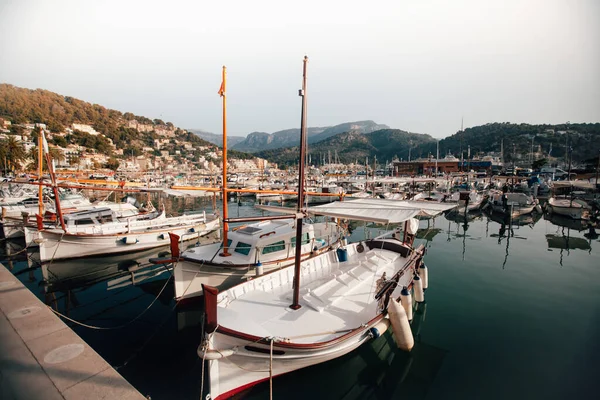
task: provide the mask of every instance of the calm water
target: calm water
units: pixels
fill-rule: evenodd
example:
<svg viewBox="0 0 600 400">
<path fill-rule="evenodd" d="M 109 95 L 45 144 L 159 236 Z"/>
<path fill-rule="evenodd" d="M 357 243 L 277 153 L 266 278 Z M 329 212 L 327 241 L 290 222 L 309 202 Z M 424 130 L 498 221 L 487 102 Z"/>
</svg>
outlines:
<svg viewBox="0 0 600 400">
<path fill-rule="evenodd" d="M 420 307 L 413 323 L 416 345 L 411 354 L 397 351 L 389 333 L 345 357 L 274 379 L 274 399 L 425 399 L 596 398 L 600 373 L 600 240 L 570 221 L 550 221 L 542 218 L 524 219 L 510 226 L 481 215 L 466 223 L 459 218 L 453 221 L 444 216 L 421 222 L 417 243 L 426 243 L 430 282 L 425 304 Z M 23 252 L 3 262 L 40 298 L 75 320 L 99 327 L 125 327 L 109 330 L 89 329 L 74 324 L 72 328 L 140 391 L 154 399 L 200 399 L 201 362 L 195 354 L 201 335 L 198 307 L 176 308 L 170 273 L 160 268 L 132 273 L 136 284 L 131 283 L 133 262 L 122 257 L 111 260 L 94 259 L 52 264 L 43 270 Z M 351 240 L 357 240 L 383 232 L 377 227 L 354 226 Z M 261 214 L 248 204 L 231 203 L 230 215 Z M 249 399 L 268 398 L 268 384 L 262 384 L 244 395 Z M 4 242 L 4 254 L 18 252 L 23 244 Z M 133 256 L 142 264 L 158 251 Z M 44 276 L 49 277 L 54 283 L 44 283 Z"/>
</svg>

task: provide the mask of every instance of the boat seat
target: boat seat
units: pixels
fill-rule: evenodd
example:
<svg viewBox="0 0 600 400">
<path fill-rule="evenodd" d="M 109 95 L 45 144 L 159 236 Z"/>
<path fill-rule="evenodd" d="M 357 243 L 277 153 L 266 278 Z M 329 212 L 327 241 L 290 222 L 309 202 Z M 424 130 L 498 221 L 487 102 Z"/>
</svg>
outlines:
<svg viewBox="0 0 600 400">
<path fill-rule="evenodd" d="M 355 290 L 363 283 L 369 280 L 374 275 L 372 271 L 362 265 L 359 265 L 354 267 L 347 272 L 339 276 L 334 280 L 328 281 L 308 293 L 322 302 L 324 307 L 334 304 L 345 296 L 350 294 Z"/>
<path fill-rule="evenodd" d="M 338 275 L 336 278 L 337 281 L 340 282 L 348 287 L 350 287 L 354 278 L 350 275 L 347 273 L 343 273 L 345 274 Z"/>
<path fill-rule="evenodd" d="M 369 263 L 361 263 L 361 265 L 355 267 L 348 271 L 348 275 L 352 276 L 354 278 L 359 281 L 363 281 L 373 276 L 373 272 L 374 272 L 368 264 Z"/>
<path fill-rule="evenodd" d="M 336 278 L 325 283 L 311 291 L 309 294 L 317 298 L 325 305 L 333 304 L 336 300 L 340 298 L 350 290 L 351 286 L 350 287 Z"/>
<path fill-rule="evenodd" d="M 320 313 L 324 311 L 325 309 L 325 305 L 317 298 L 310 295 L 310 293 L 308 293 L 302 296 L 302 298 L 304 303 L 311 308 Z"/>
<path fill-rule="evenodd" d="M 339 266 L 337 271 L 334 273 L 338 275 L 345 273 L 355 267 L 361 264 L 359 263 L 361 262 L 341 262 L 343 263 L 338 263 Z"/>
<path fill-rule="evenodd" d="M 320 286 L 329 282 L 335 277 L 329 275 L 328 277 L 324 277 L 318 280 L 305 284 L 300 287 L 299 293 L 302 295 L 310 294 L 314 289 L 320 287 Z M 289 291 L 286 291 L 284 298 L 287 300 L 292 301 L 293 299 L 293 290 Z M 324 283 L 325 278 L 328 280 Z"/>
<path fill-rule="evenodd" d="M 388 257 L 378 253 L 373 254 L 378 258 L 385 262 L 385 264 L 387 264 L 395 262 L 400 256 L 399 254 L 393 254 L 395 255 L 391 258 Z"/>
</svg>

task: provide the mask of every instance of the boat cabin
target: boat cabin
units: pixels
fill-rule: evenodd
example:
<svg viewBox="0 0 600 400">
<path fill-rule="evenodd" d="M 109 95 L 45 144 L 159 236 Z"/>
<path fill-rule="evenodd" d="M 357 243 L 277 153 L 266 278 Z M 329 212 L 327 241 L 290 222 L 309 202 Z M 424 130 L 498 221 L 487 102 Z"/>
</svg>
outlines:
<svg viewBox="0 0 600 400">
<path fill-rule="evenodd" d="M 230 256 L 223 256 L 223 244 L 221 243 L 215 245 L 201 246 L 190 249 L 183 254 L 184 258 L 191 261 L 205 260 L 215 263 L 229 263 L 237 265 L 243 265 L 279 261 L 294 257 L 296 244 L 296 232 L 294 220 L 270 220 L 234 228 L 228 234 L 228 241 L 227 246 Z M 303 224 L 302 254 L 305 254 L 328 245 L 336 241 L 340 237 L 334 233 L 336 229 L 335 223 L 320 223 L 316 233 L 314 224 Z"/>
<path fill-rule="evenodd" d="M 97 225 L 102 224 L 108 222 L 114 222 L 117 220 L 114 212 L 109 208 L 98 208 L 98 209 L 75 212 L 70 213 L 65 215 L 64 218 L 65 225 L 68 227 L 75 227 L 83 225 Z"/>
</svg>

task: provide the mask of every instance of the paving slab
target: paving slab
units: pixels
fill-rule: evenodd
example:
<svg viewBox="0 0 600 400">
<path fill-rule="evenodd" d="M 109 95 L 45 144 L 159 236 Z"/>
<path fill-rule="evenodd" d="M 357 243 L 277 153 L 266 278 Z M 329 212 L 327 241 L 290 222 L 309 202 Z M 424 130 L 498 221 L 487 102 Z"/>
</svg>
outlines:
<svg viewBox="0 0 600 400">
<path fill-rule="evenodd" d="M 141 400 L 146 399 L 101 357 L 0 263 L 0 396 L 1 400 L 42 399 L 110 399 Z"/>
</svg>

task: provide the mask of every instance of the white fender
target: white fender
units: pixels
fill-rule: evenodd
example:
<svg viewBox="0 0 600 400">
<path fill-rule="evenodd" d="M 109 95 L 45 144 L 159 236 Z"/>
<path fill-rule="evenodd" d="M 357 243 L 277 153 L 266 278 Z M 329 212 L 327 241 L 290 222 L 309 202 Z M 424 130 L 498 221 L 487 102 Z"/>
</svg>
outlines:
<svg viewBox="0 0 600 400">
<path fill-rule="evenodd" d="M 425 301 L 424 300 L 423 282 L 418 275 L 416 275 L 413 280 L 413 284 L 415 300 L 420 303 Z"/>
<path fill-rule="evenodd" d="M 393 328 L 393 332 L 398 348 L 409 352 L 414 346 L 414 339 L 410 327 L 410 325 L 403 307 L 395 300 L 391 299 L 388 306 L 388 314 Z"/>
</svg>

